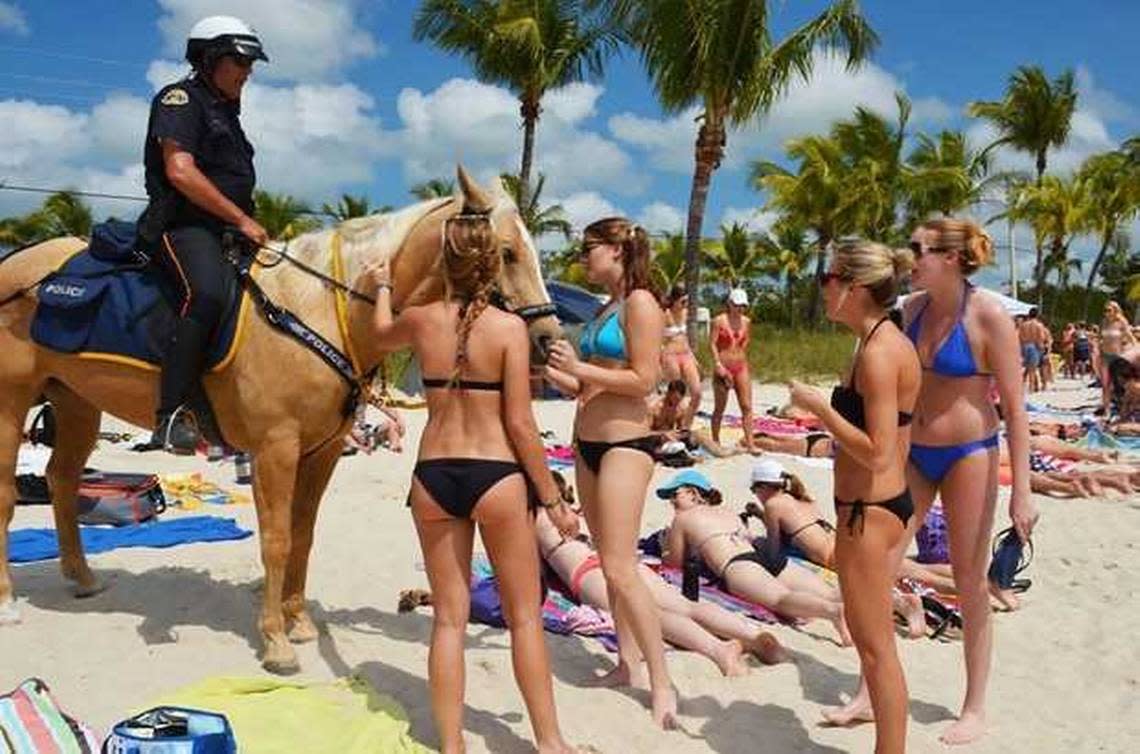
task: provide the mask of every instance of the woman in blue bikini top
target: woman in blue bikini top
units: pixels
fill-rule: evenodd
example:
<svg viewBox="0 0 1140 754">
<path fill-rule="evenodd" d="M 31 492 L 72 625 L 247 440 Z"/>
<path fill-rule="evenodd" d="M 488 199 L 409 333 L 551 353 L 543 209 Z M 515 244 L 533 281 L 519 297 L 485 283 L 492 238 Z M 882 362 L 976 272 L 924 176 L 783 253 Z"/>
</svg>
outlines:
<svg viewBox="0 0 1140 754">
<path fill-rule="evenodd" d="M 666 666 L 659 614 L 646 585 L 640 579 L 637 537 L 659 437 L 651 431 L 647 398 L 658 383 L 664 314 L 649 281 L 650 242 L 644 230 L 622 217 L 595 221 L 584 230 L 581 256 L 589 281 L 608 289 L 610 301 L 585 328 L 580 343 L 580 358 L 571 344 L 561 339 L 551 346 L 547 378 L 563 391 L 579 397 L 574 424 L 575 472 L 584 515 L 597 540 L 602 572 L 615 603 L 615 625 L 619 646 L 619 662 L 614 674 L 626 683 L 643 673 L 637 650 L 647 663 L 653 719 L 667 729 L 675 723 L 676 699 Z"/>
<path fill-rule="evenodd" d="M 941 496 L 949 528 L 955 579 L 961 599 L 964 620 L 967 690 L 960 717 L 941 737 L 948 743 L 965 743 L 984 734 L 984 703 L 992 645 L 986 569 L 997 496 L 998 438 L 999 419 L 990 398 L 991 386 L 996 382 L 1006 424 L 1013 463 L 1013 486 L 1008 514 L 1022 539 L 1028 540 L 1038 515 L 1029 490 L 1029 432 L 1023 397 L 1020 351 L 1013 320 L 995 298 L 976 291 L 966 278 L 992 259 L 992 240 L 975 222 L 943 217 L 917 227 L 910 242 L 917 261 L 911 284 L 919 292 L 905 306 L 906 333 L 914 343 L 923 367 L 923 382 L 915 410 L 908 479 L 915 507 L 915 521 L 922 522 L 936 495 Z"/>
</svg>

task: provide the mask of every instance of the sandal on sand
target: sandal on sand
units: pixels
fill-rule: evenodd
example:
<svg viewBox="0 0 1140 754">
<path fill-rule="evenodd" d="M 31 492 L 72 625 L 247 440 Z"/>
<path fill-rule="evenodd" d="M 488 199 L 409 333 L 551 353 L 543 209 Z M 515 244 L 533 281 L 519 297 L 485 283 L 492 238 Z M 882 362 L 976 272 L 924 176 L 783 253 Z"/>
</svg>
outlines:
<svg viewBox="0 0 1140 754">
<path fill-rule="evenodd" d="M 409 589 L 400 591 L 397 609 L 399 613 L 404 613 L 412 611 L 421 606 L 430 606 L 432 603 L 431 591 L 420 589 Z"/>
<path fill-rule="evenodd" d="M 963 625 L 961 616 L 957 612 L 928 596 L 924 596 L 921 598 L 928 626 L 933 626 L 934 630 L 930 634 L 931 639 L 945 638 L 949 640 L 960 634 Z"/>
</svg>

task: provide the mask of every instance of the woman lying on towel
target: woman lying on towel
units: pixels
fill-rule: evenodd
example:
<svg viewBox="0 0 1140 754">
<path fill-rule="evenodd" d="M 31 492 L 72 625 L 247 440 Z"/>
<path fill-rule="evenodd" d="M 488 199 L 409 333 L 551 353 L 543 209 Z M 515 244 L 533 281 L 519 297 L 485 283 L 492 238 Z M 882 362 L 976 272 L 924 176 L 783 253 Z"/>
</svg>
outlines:
<svg viewBox="0 0 1140 754">
<path fill-rule="evenodd" d="M 703 474 L 690 469 L 676 475 L 656 491 L 659 498 L 672 501 L 674 516 L 667 533 L 662 555 L 666 564 L 680 567 L 688 551 L 699 556 L 719 578 L 721 588 L 740 598 L 763 605 L 782 615 L 802 619 L 823 618 L 832 621 L 843 646 L 851 644 L 838 591 L 813 573 L 789 561 L 785 556 L 769 559 L 767 548 L 753 546 L 751 533 L 730 510 L 718 508 L 722 497 Z"/>
<path fill-rule="evenodd" d="M 745 515 L 760 517 L 766 527 L 769 557 L 773 557 L 783 549 L 834 571 L 836 539 L 834 526 L 824 515 L 799 478 L 785 471 L 779 463 L 771 459 L 763 459 L 754 466 L 750 478 L 751 489 L 756 499 L 745 507 Z M 894 611 L 906 619 L 910 638 L 918 638 L 925 634 L 926 627 L 921 599 L 915 595 L 901 593 L 896 590 L 893 597 Z M 901 576 L 926 581 L 929 576 L 921 564 L 906 560 Z"/>
<path fill-rule="evenodd" d="M 1113 464 L 1109 453 L 1078 448 L 1050 437 L 1031 437 L 1030 466 L 1030 488 L 1032 492 L 1060 498 L 1080 498 L 1103 497 L 1108 489 L 1126 495 L 1140 489 L 1140 469 L 1126 464 Z M 1003 438 L 1000 447 L 999 483 L 1009 486 L 1012 476 L 1008 447 Z M 1104 464 L 1101 468 L 1077 468 L 1076 462 Z"/>
<path fill-rule="evenodd" d="M 774 636 L 746 618 L 707 601 L 695 602 L 686 599 L 678 589 L 665 581 L 646 565 L 641 564 L 638 572 L 649 590 L 659 610 L 664 638 L 673 645 L 699 653 L 714 662 L 725 676 L 744 675 L 749 670 L 742 653 L 749 652 L 765 664 L 773 664 L 787 660 L 787 653 Z M 540 511 L 536 520 L 539 550 L 545 562 L 567 586 L 576 601 L 604 610 L 610 610 L 610 602 L 598 555 L 586 536 L 564 538 L 546 515 L 545 511 Z"/>
</svg>

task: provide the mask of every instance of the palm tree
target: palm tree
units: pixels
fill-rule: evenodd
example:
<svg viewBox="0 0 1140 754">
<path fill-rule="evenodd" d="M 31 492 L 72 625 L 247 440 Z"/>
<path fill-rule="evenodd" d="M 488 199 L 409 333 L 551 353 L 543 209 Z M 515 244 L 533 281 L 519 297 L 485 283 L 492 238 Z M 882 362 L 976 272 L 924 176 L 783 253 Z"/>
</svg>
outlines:
<svg viewBox="0 0 1140 754">
<path fill-rule="evenodd" d="M 574 82 L 601 79 L 605 61 L 621 42 L 620 33 L 605 19 L 592 18 L 583 0 L 425 0 L 416 14 L 412 36 L 418 41 L 429 40 L 445 51 L 457 53 L 468 60 L 480 80 L 507 87 L 518 96 L 524 133 L 520 175 L 523 196 L 529 192 L 536 126 L 541 113 L 541 101 L 546 92 Z"/>
<path fill-rule="evenodd" d="M 1098 253 L 1091 266 L 1086 286 L 1082 318 L 1087 319 L 1095 280 L 1109 246 L 1117 235 L 1120 228 L 1127 224 L 1140 210 L 1140 161 L 1133 162 L 1122 147 L 1122 150 L 1093 156 L 1086 160 L 1079 172 L 1079 176 L 1087 182 L 1090 196 L 1089 209 L 1089 220 L 1101 243 Z"/>
<path fill-rule="evenodd" d="M 1089 182 L 1081 176 L 1070 179 L 1062 179 L 1055 176 L 1045 176 L 1039 184 L 1029 184 L 1022 187 L 1015 205 L 991 220 L 1006 219 L 1028 223 L 1033 230 L 1037 249 L 1042 250 L 1047 242 L 1050 249 L 1047 256 L 1038 255 L 1035 271 L 1038 307 L 1042 307 L 1046 274 L 1053 269 L 1066 269 L 1063 273 L 1067 278 L 1068 252 L 1074 238 L 1090 229 L 1091 216 Z"/>
<path fill-rule="evenodd" d="M 784 295 L 786 314 L 789 322 L 794 322 L 795 300 L 795 290 L 801 276 L 809 267 L 812 251 L 806 236 L 806 228 L 791 217 L 782 217 L 774 224 L 770 233 L 765 235 L 757 243 L 757 249 L 762 258 L 760 262 L 763 273 L 784 281 Z"/>
<path fill-rule="evenodd" d="M 310 215 L 311 211 L 307 205 L 288 194 L 275 194 L 261 189 L 254 193 L 255 218 L 265 229 L 271 239 L 287 241 L 304 233 L 320 227 L 320 221 Z"/>
<path fill-rule="evenodd" d="M 917 135 L 917 144 L 908 157 L 905 176 L 907 203 L 908 226 L 916 224 L 934 212 L 947 216 L 974 204 L 979 200 L 992 181 L 988 176 L 990 168 L 990 155 L 986 150 L 971 149 L 963 132 L 956 130 L 942 130 L 935 138 L 921 133 Z"/>
<path fill-rule="evenodd" d="M 1009 145 L 1016 150 L 1030 153 L 1035 158 L 1036 182 L 1040 184 L 1047 167 L 1047 153 L 1050 148 L 1059 148 L 1067 142 L 1078 96 L 1072 70 L 1067 70 L 1051 82 L 1039 66 L 1022 66 L 1010 77 L 1004 98 L 999 101 L 976 101 L 969 104 L 968 111 L 970 115 L 990 122 L 998 130 L 998 139 L 986 149 Z"/>
<path fill-rule="evenodd" d="M 685 271 L 685 244 L 684 235 L 680 233 L 670 233 L 654 242 L 653 248 L 652 272 L 660 289 L 666 292 L 681 280 Z"/>
<path fill-rule="evenodd" d="M 836 122 L 831 128 L 830 137 L 837 143 L 851 173 L 848 190 L 859 192 L 859 216 L 855 230 L 865 237 L 886 240 L 897 234 L 895 230 L 897 211 L 903 200 L 903 151 L 906 128 L 911 111 L 911 103 L 904 94 L 898 91 L 895 95 L 898 114 L 896 124 L 892 125 L 887 119 L 863 106 L 856 107 L 853 119 Z"/>
<path fill-rule="evenodd" d="M 540 172 L 533 190 L 528 196 L 524 193 L 525 187 L 523 180 L 519 176 L 505 173 L 500 176 L 505 190 L 514 200 L 519 209 L 520 215 L 530 235 L 534 238 L 550 233 L 560 233 L 568 242 L 572 234 L 572 225 L 566 217 L 562 205 L 557 204 L 546 207 L 540 206 L 540 200 L 546 177 Z"/>
<path fill-rule="evenodd" d="M 763 255 L 750 238 L 746 226 L 735 222 L 730 225 L 721 225 L 721 241 L 710 244 L 706 256 L 717 282 L 722 282 L 731 287 L 742 287 L 746 282 L 764 274 Z"/>
<path fill-rule="evenodd" d="M 998 101 L 977 101 L 969 103 L 967 111 L 970 115 L 987 121 L 997 129 L 998 137 L 986 150 L 1007 146 L 1032 155 L 1035 163 L 1036 183 L 1040 188 L 1047 166 L 1048 149 L 1062 147 L 1067 142 L 1078 97 L 1071 68 L 1051 82 L 1040 66 L 1021 66 L 1010 76 L 1004 98 Z M 1043 290 L 1043 250 L 1039 243 L 1036 248 L 1035 283 L 1039 292 Z"/>
<path fill-rule="evenodd" d="M 814 135 L 789 141 L 785 148 L 786 157 L 799 163 L 794 173 L 773 162 L 754 161 L 751 166 L 750 183 L 756 190 L 769 192 L 766 208 L 777 210 L 787 222 L 811 231 L 815 236 L 816 275 L 823 273 L 827 251 L 832 241 L 855 231 L 861 210 L 857 193 L 852 185 L 852 174 L 838 143 L 829 137 Z M 814 325 L 819 317 L 819 285 L 814 285 L 811 290 L 807 314 L 808 321 Z"/>
<path fill-rule="evenodd" d="M 335 206 L 327 203 L 322 205 L 322 213 L 335 218 L 339 222 L 354 218 L 363 217 L 372 213 L 369 199 L 365 196 L 356 197 L 343 193 Z"/>
<path fill-rule="evenodd" d="M 1140 165 L 1140 135 L 1132 137 L 1124 142 L 1122 146 L 1122 150 L 1128 157 L 1131 164 L 1136 165 Z"/>
<path fill-rule="evenodd" d="M 91 208 L 79 197 L 68 190 L 49 195 L 39 209 L 20 217 L 7 218 L 0 220 L 0 246 L 20 246 L 51 237 L 68 235 L 86 238 L 90 236 L 93 219 Z"/>
<path fill-rule="evenodd" d="M 451 197 L 455 192 L 455 184 L 454 180 L 434 178 L 414 185 L 408 192 L 422 202 L 430 199 Z"/>
<path fill-rule="evenodd" d="M 697 291 L 699 283 L 698 257 L 706 202 L 713 173 L 719 166 L 725 151 L 728 126 L 752 125 L 778 101 L 794 78 L 810 79 L 817 47 L 845 51 L 849 69 L 863 63 L 879 40 L 860 12 L 856 0 L 835 0 L 820 14 L 778 41 L 772 38 L 770 7 L 767 0 L 704 2 L 696 0 L 604 0 L 614 17 L 621 19 L 639 51 L 663 109 L 674 114 L 695 105 L 700 109 L 686 236 L 686 265 L 689 291 Z M 690 338 L 695 338 L 696 295 L 690 298 Z"/>
</svg>

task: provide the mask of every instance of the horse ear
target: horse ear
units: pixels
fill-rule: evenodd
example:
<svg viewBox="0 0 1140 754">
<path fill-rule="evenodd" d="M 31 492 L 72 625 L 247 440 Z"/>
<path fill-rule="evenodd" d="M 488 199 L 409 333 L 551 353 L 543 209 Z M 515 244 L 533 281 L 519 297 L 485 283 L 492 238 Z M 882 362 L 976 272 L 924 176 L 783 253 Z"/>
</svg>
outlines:
<svg viewBox="0 0 1140 754">
<path fill-rule="evenodd" d="M 457 172 L 458 182 L 464 197 L 464 210 L 478 213 L 487 213 L 493 208 L 494 203 L 489 195 L 473 181 L 462 165 L 457 165 Z"/>
</svg>

